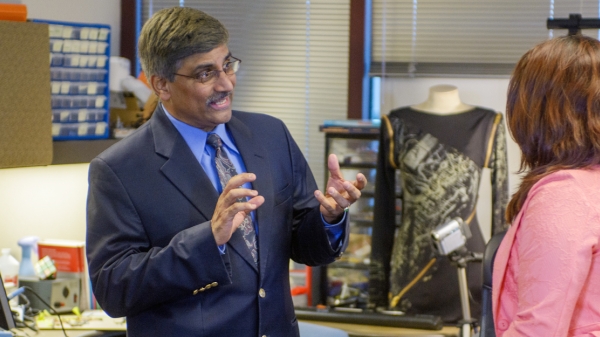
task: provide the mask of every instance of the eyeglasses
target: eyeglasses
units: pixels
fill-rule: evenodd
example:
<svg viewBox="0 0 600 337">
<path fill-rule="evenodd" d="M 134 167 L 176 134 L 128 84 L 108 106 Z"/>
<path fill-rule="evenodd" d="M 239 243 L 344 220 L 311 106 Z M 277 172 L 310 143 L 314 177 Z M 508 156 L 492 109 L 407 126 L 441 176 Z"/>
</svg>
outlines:
<svg viewBox="0 0 600 337">
<path fill-rule="evenodd" d="M 192 75 L 186 75 L 175 73 L 173 74 L 176 75 L 181 76 L 193 79 L 198 82 L 205 84 L 214 80 L 218 78 L 221 71 L 230 76 L 236 73 L 239 69 L 241 62 L 241 60 L 231 56 L 225 63 L 222 68 L 222 70 L 216 69 L 209 70 L 205 70 L 201 71 L 196 74 Z"/>
</svg>

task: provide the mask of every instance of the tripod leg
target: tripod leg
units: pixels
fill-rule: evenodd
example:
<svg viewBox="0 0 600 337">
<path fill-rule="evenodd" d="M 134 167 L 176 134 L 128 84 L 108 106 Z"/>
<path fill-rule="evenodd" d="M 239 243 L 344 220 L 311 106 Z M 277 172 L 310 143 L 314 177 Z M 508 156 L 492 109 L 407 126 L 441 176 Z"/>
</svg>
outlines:
<svg viewBox="0 0 600 337">
<path fill-rule="evenodd" d="M 462 267 L 457 267 L 459 285 L 461 305 L 463 318 L 464 321 L 471 321 L 471 317 L 469 301 L 467 281 L 466 268 Z"/>
<path fill-rule="evenodd" d="M 467 280 L 466 269 L 464 266 L 458 266 L 457 270 L 458 276 L 460 295 L 461 304 L 462 312 L 463 317 L 460 332 L 460 337 L 471 337 L 473 332 L 473 320 L 471 316 L 469 301 Z"/>
</svg>

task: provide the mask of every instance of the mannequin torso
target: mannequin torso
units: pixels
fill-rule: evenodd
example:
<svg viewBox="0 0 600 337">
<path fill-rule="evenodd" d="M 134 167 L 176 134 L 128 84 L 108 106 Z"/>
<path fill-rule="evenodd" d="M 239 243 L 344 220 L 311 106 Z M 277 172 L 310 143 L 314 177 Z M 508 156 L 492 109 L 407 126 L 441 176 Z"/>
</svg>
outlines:
<svg viewBox="0 0 600 337">
<path fill-rule="evenodd" d="M 473 106 L 461 102 L 457 87 L 450 85 L 437 85 L 430 88 L 428 99 L 424 102 L 411 106 L 412 109 L 423 112 L 440 115 L 453 114 L 465 112 L 473 109 Z"/>
</svg>

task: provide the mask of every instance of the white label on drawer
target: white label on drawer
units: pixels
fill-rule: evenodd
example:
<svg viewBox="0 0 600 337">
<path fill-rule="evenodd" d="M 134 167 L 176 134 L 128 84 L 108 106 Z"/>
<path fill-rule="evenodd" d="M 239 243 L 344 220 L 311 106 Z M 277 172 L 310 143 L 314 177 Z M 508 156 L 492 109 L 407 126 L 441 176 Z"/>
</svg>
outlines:
<svg viewBox="0 0 600 337">
<path fill-rule="evenodd" d="M 61 25 L 50 24 L 49 27 L 49 34 L 50 38 L 61 37 L 62 37 L 62 32 L 63 26 Z"/>
<path fill-rule="evenodd" d="M 76 53 L 80 53 L 80 48 L 81 42 L 78 40 L 71 40 L 71 52 Z"/>
<path fill-rule="evenodd" d="M 98 42 L 97 53 L 100 54 L 105 54 L 108 46 L 108 44 L 104 42 Z"/>
<path fill-rule="evenodd" d="M 71 66 L 74 67 L 78 67 L 80 62 L 80 56 L 78 55 L 72 55 L 71 60 Z"/>
<path fill-rule="evenodd" d="M 89 56 L 82 55 L 80 56 L 79 67 L 83 68 L 88 67 L 89 57 Z"/>
<path fill-rule="evenodd" d="M 64 40 L 63 46 L 62 49 L 63 53 L 69 53 L 73 52 L 72 46 L 72 41 L 70 40 Z"/>
<path fill-rule="evenodd" d="M 61 125 L 62 124 L 58 124 L 54 123 L 52 125 L 52 135 L 54 136 L 58 136 L 60 131 Z"/>
<path fill-rule="evenodd" d="M 63 40 L 53 40 L 52 47 L 52 51 L 55 52 L 62 52 L 63 48 Z"/>
<path fill-rule="evenodd" d="M 86 123 L 81 123 L 78 127 L 78 134 L 79 136 L 83 136 L 87 135 L 88 131 L 88 124 Z"/>
<path fill-rule="evenodd" d="M 57 82 L 53 81 L 52 83 L 51 81 L 52 94 L 60 94 L 61 90 L 61 86 L 62 84 L 61 82 Z"/>
<path fill-rule="evenodd" d="M 63 26 L 62 33 L 62 37 L 66 39 L 70 39 L 72 36 L 73 31 L 73 27 L 67 26 Z"/>
<path fill-rule="evenodd" d="M 97 136 L 98 135 L 101 135 L 105 133 L 107 125 L 105 122 L 100 122 L 98 123 L 97 123 L 95 132 Z"/>
<path fill-rule="evenodd" d="M 87 120 L 88 110 L 86 109 L 80 109 L 78 113 L 78 120 L 79 122 L 83 122 Z"/>
<path fill-rule="evenodd" d="M 97 40 L 98 38 L 99 33 L 99 29 L 95 28 L 90 28 L 89 31 L 89 40 Z"/>
<path fill-rule="evenodd" d="M 60 112 L 60 121 L 63 122 L 68 121 L 70 116 L 70 112 L 67 110 L 65 110 Z"/>
<path fill-rule="evenodd" d="M 90 82 L 88 83 L 87 94 L 90 95 L 95 95 L 97 94 L 97 90 L 98 86 L 96 82 Z"/>
<path fill-rule="evenodd" d="M 87 54 L 89 51 L 89 41 L 80 41 L 80 48 L 79 46 L 80 53 L 85 54 Z"/>
<path fill-rule="evenodd" d="M 63 94 L 69 94 L 71 85 L 71 82 L 62 82 L 61 85 L 60 93 Z"/>
<path fill-rule="evenodd" d="M 80 39 L 83 40 L 88 40 L 89 38 L 89 28 L 82 28 L 80 31 Z"/>
<path fill-rule="evenodd" d="M 108 58 L 105 56 L 99 56 L 97 60 L 97 68 L 104 68 L 106 64 Z"/>
<path fill-rule="evenodd" d="M 105 96 L 100 96 L 96 98 L 95 106 L 96 108 L 100 108 L 104 107 L 104 105 L 106 98 Z"/>
<path fill-rule="evenodd" d="M 106 28 L 102 28 L 99 30 L 98 39 L 98 40 L 103 41 L 107 41 L 110 30 Z"/>
<path fill-rule="evenodd" d="M 89 56 L 88 61 L 88 67 L 96 67 L 97 61 L 97 57 L 95 56 Z"/>
<path fill-rule="evenodd" d="M 89 54 L 97 54 L 98 44 L 99 43 L 91 41 L 93 42 L 89 42 L 89 46 L 88 51 Z"/>
</svg>

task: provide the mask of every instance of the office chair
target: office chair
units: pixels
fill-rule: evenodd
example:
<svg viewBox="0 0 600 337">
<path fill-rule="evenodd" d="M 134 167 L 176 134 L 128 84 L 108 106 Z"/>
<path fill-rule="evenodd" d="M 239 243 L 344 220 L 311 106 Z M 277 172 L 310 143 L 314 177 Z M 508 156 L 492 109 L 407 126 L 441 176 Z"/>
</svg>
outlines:
<svg viewBox="0 0 600 337">
<path fill-rule="evenodd" d="M 503 231 L 494 235 L 486 245 L 482 264 L 483 268 L 482 304 L 481 327 L 479 337 L 495 337 L 493 314 L 492 307 L 492 279 L 493 265 L 496 253 L 499 246 L 507 231 Z"/>
</svg>

